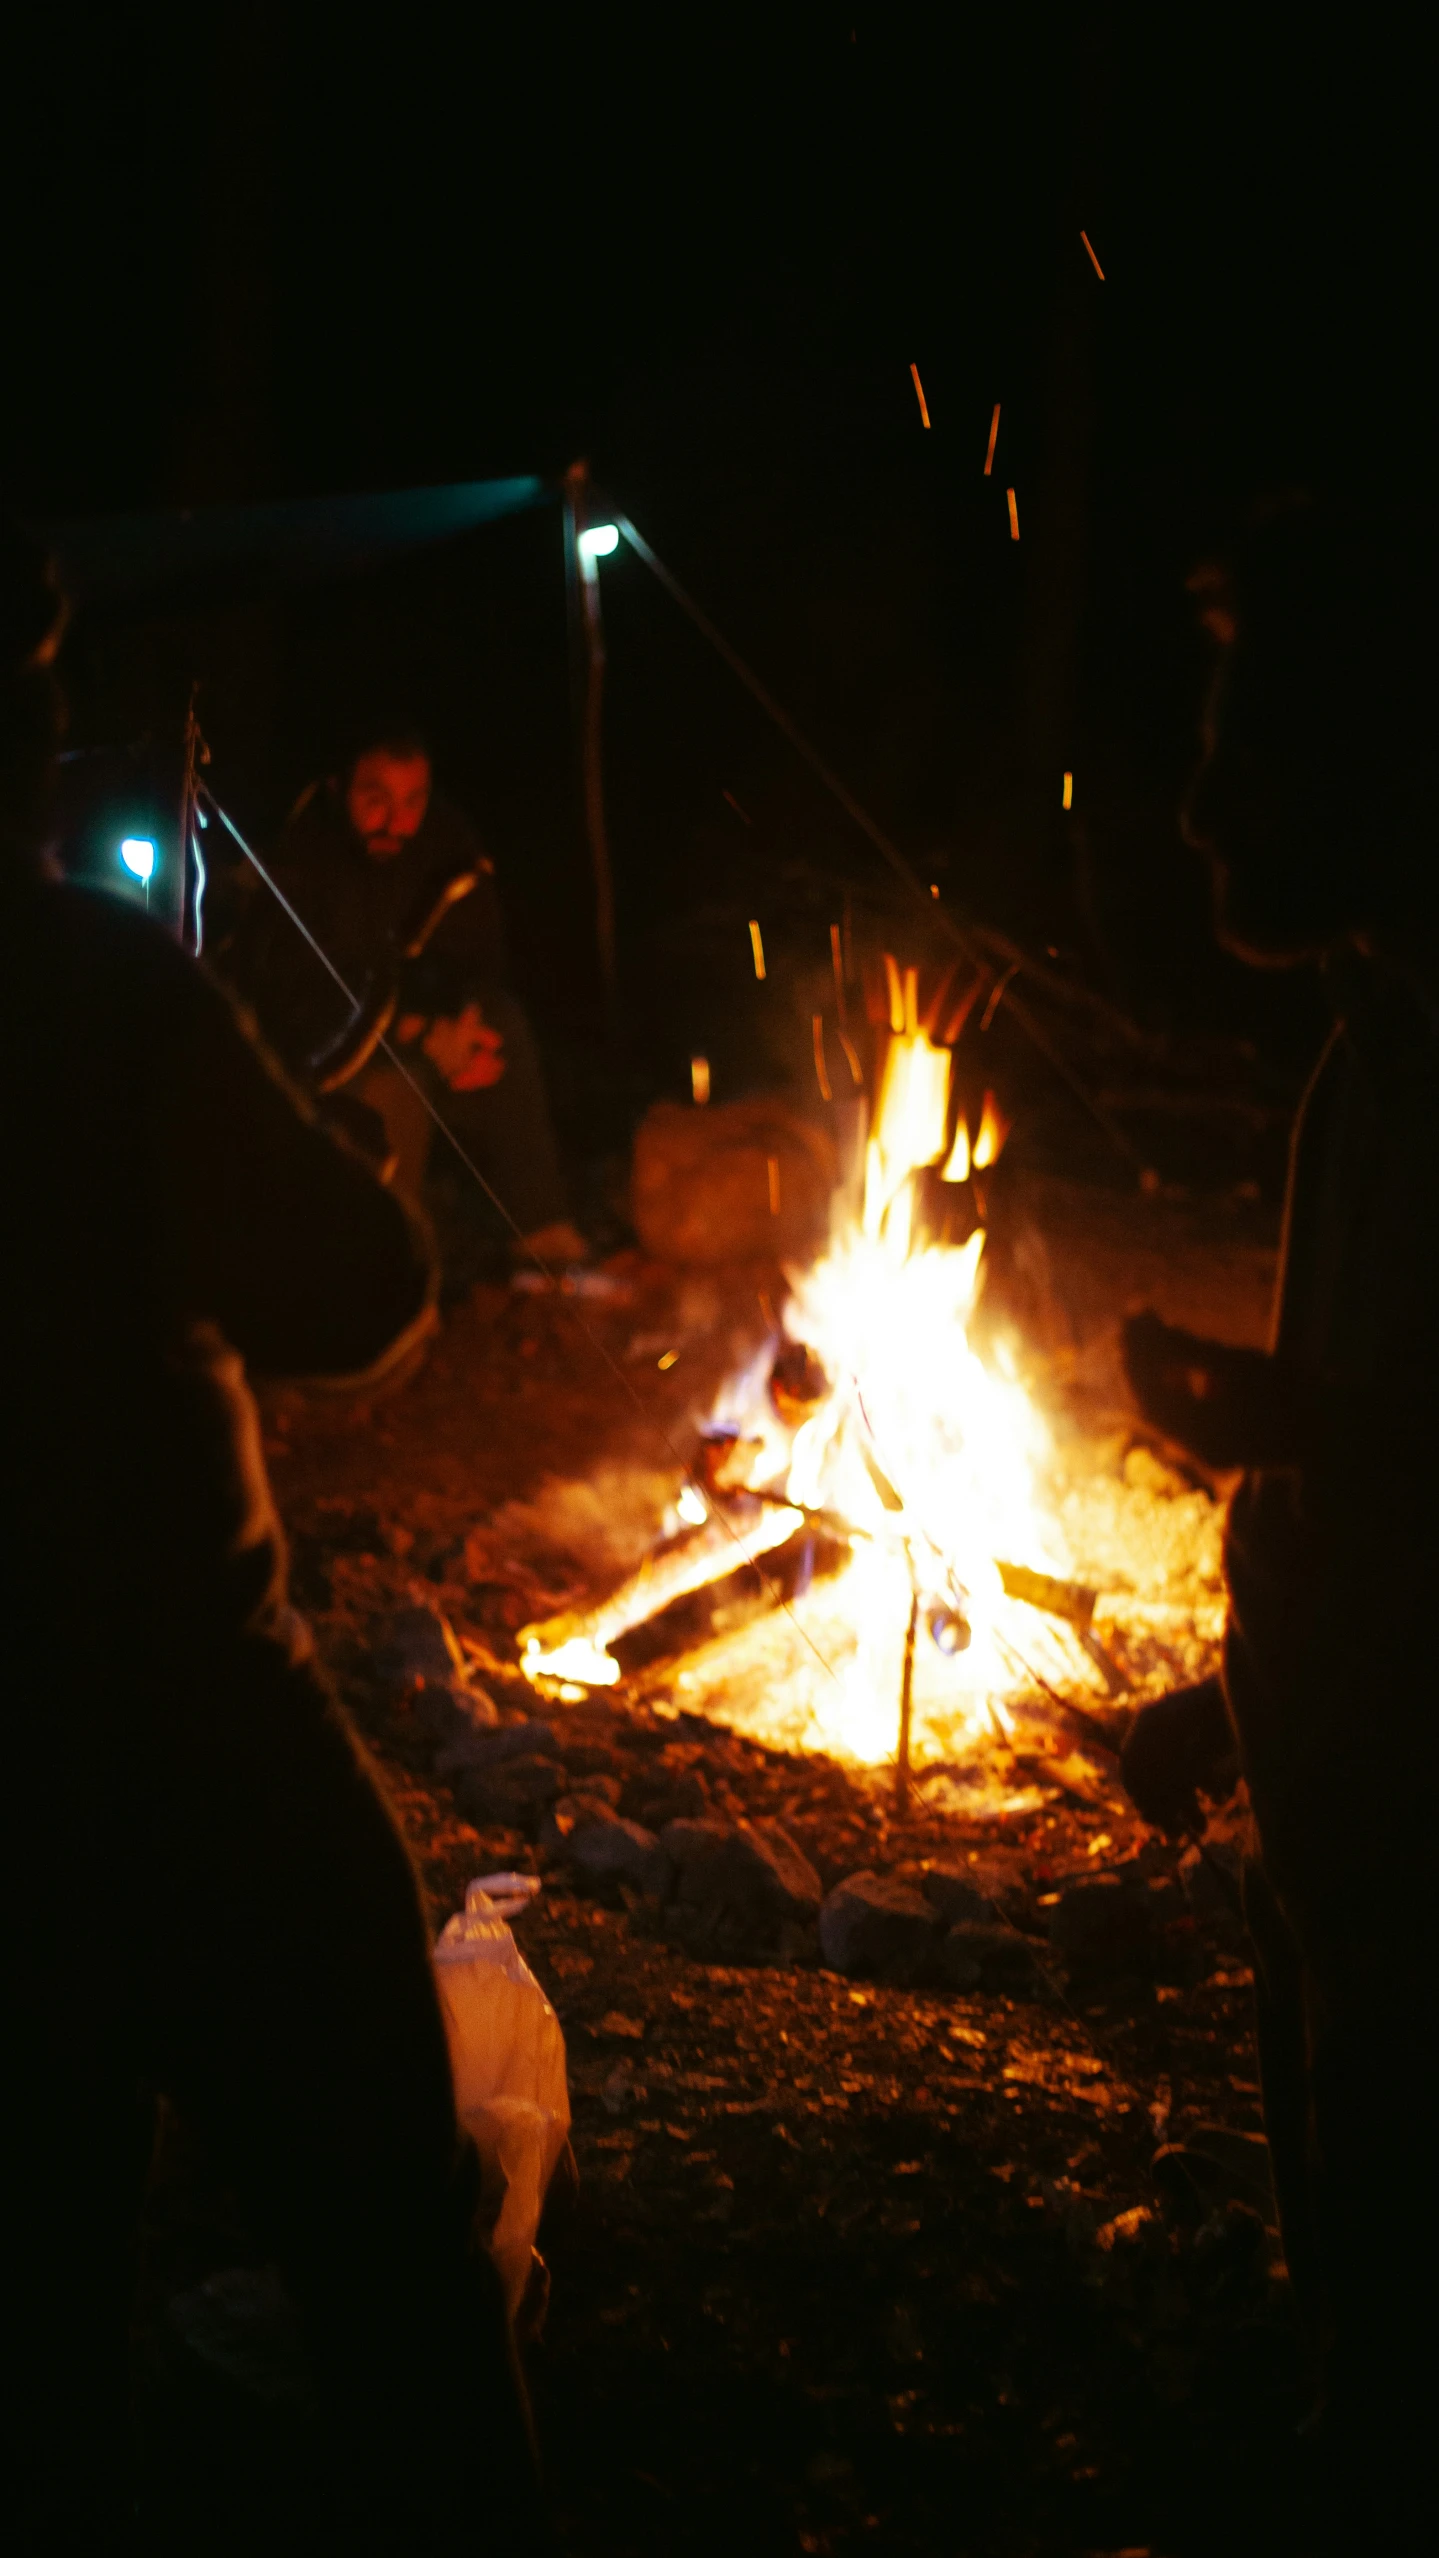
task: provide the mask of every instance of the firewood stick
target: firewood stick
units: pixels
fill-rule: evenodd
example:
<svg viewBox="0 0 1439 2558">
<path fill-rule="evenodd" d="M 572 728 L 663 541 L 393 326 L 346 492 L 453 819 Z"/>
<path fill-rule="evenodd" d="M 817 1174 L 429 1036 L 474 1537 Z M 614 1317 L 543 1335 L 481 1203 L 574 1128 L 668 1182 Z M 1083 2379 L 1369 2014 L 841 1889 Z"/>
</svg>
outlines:
<svg viewBox="0 0 1439 2558">
<path fill-rule="evenodd" d="M 714 1515 L 705 1527 L 648 1558 L 609 1595 L 588 1609 L 568 1611 L 520 1628 L 517 1640 L 523 1656 L 533 1650 L 544 1656 L 577 1639 L 602 1650 L 632 1628 L 651 1619 L 675 1601 L 709 1585 L 784 1543 L 803 1522 L 803 1514 L 790 1504 L 766 1506 L 744 1527 Z"/>
<path fill-rule="evenodd" d="M 911 1602 L 906 1629 L 903 1658 L 898 1742 L 896 1759 L 895 1788 L 897 1805 L 902 1809 L 908 1806 L 911 1788 L 911 1745 L 914 1656 L 920 1601 L 919 1587 L 911 1566 Z"/>
<path fill-rule="evenodd" d="M 1044 1612 L 1064 1619 L 1082 1633 L 1089 1632 L 1098 1593 L 1081 1586 L 1007 1561 L 997 1560 L 996 1565 L 1006 1595 Z"/>
</svg>

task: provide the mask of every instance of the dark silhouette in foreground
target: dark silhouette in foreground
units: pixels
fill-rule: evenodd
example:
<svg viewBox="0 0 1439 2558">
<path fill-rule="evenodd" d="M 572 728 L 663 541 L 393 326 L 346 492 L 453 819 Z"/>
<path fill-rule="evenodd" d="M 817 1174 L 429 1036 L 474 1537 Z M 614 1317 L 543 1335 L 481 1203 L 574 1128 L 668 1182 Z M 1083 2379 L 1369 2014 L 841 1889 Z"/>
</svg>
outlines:
<svg viewBox="0 0 1439 2558">
<path fill-rule="evenodd" d="M 58 707 L 52 671 L 62 607 L 37 554 L 12 534 L 0 570 L 0 1048 L 9 1141 L 3 1361 L 6 1997 L 11 2126 L 9 2484 L 24 2547 L 104 2549 L 124 2535 L 127 2494 L 127 2344 L 135 2236 L 161 2094 L 217 2159 L 302 2312 L 333 2457 L 337 2545 L 403 2551 L 543 2543 L 528 2421 L 497 2277 L 475 2230 L 479 2165 L 458 2124 L 417 1879 L 384 1798 L 286 1598 L 285 1556 L 244 1371 L 360 1378 L 400 1361 L 432 1324 L 432 1257 L 402 1205 L 305 1115 L 202 972 L 139 912 L 49 880 L 37 847 Z"/>
<path fill-rule="evenodd" d="M 1273 515 L 1201 591 L 1221 658 L 1187 830 L 1212 861 L 1219 937 L 1252 965 L 1322 965 L 1337 1016 L 1295 1130 L 1272 1350 L 1225 1348 L 1143 1315 L 1127 1328 L 1129 1378 L 1149 1420 L 1214 1470 L 1245 1469 L 1229 1522 L 1225 1695 L 1252 1804 L 1257 1848 L 1246 1874 L 1265 2112 L 1290 2281 L 1321 2372 L 1319 2423 L 1335 2548 L 1413 2547 L 1439 2511 L 1429 2433 L 1435 2379 L 1436 2213 L 1413 2163 L 1431 2113 L 1439 2003 L 1432 1837 L 1439 1792 L 1439 1681 L 1434 1664 L 1433 1559 L 1439 1540 L 1439 880 L 1433 855 L 1433 547 L 1378 517 L 1361 529 L 1299 505 Z M 1126 1755 L 1135 1801 L 1165 1827 L 1187 1827 L 1224 1751 L 1210 1690 L 1141 1715 Z"/>
</svg>

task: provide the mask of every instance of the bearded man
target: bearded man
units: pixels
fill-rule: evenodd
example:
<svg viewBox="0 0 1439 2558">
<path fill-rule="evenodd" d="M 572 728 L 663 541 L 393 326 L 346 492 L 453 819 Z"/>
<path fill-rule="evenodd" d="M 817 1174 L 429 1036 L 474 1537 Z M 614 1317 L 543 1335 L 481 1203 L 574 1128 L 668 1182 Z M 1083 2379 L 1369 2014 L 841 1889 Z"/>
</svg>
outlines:
<svg viewBox="0 0 1439 2558">
<path fill-rule="evenodd" d="M 436 785 L 427 744 L 413 729 L 393 725 L 369 736 L 340 776 L 310 785 L 297 804 L 268 866 L 311 937 L 308 941 L 265 889 L 254 892 L 224 965 L 271 1043 L 300 1082 L 323 1081 L 337 1042 L 344 1042 L 353 1010 L 332 969 L 363 1007 L 388 1002 L 387 1054 L 372 1052 L 345 1090 L 379 1122 L 392 1176 L 404 1196 L 420 1199 L 443 1120 L 506 1210 L 527 1253 L 560 1265 L 584 1259 L 588 1246 L 569 1220 L 538 1051 L 526 1011 L 513 991 L 493 867 L 462 813 Z"/>
</svg>

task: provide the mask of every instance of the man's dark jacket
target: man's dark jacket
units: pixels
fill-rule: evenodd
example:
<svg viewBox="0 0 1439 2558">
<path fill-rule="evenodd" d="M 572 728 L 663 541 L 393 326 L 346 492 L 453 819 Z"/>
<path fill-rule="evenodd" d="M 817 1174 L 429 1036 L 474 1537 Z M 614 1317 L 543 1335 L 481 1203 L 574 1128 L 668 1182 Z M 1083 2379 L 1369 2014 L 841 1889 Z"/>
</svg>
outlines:
<svg viewBox="0 0 1439 2558">
<path fill-rule="evenodd" d="M 455 872 L 474 873 L 477 885 L 447 913 L 421 956 L 400 973 L 401 1010 L 431 1019 L 498 992 L 508 976 L 503 926 L 492 870 L 470 825 L 450 800 L 436 790 L 419 833 L 392 857 L 373 858 L 350 824 L 341 790 L 327 782 L 311 790 L 288 822 L 269 865 L 284 893 L 355 997 L 364 998 L 374 971 L 388 968 L 396 938 Z M 260 889 L 239 929 L 225 966 L 275 1048 L 296 1074 L 343 1028 L 351 1009 L 328 970 L 268 893 Z"/>
</svg>

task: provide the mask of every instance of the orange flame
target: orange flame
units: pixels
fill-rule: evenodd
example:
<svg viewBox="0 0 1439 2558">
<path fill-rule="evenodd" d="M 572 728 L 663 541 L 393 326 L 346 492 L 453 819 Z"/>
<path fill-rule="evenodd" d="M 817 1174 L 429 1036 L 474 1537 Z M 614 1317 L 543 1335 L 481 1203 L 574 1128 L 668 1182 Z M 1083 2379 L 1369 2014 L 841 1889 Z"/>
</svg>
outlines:
<svg viewBox="0 0 1439 2558">
<path fill-rule="evenodd" d="M 1011 1129 L 1012 1122 L 1000 1109 L 992 1092 L 985 1091 L 980 1128 L 974 1144 L 973 1161 L 975 1169 L 982 1170 L 991 1167 L 999 1158 Z"/>
</svg>

